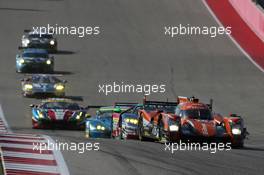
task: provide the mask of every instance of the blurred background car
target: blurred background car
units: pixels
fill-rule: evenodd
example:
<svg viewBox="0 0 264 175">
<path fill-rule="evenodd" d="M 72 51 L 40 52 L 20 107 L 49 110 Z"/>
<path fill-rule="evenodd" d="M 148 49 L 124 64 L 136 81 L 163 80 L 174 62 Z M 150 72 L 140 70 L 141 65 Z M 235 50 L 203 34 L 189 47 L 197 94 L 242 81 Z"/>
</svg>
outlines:
<svg viewBox="0 0 264 175">
<path fill-rule="evenodd" d="M 46 50 L 50 52 L 57 52 L 57 39 L 52 35 L 47 33 L 45 34 L 41 34 L 37 32 L 30 30 L 24 30 L 24 36 L 23 34 L 21 41 L 22 39 L 22 46 L 18 47 L 22 49 L 29 48 L 41 48 Z"/>
</svg>

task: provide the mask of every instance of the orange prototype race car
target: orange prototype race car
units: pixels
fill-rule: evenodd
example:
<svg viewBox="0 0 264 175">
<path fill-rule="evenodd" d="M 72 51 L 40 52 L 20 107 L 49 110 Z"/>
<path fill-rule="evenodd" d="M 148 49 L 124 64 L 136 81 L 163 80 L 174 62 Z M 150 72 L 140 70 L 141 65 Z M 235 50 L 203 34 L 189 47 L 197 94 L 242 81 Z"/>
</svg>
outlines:
<svg viewBox="0 0 264 175">
<path fill-rule="evenodd" d="M 138 124 L 137 131 L 139 139 L 139 140 L 143 140 L 148 139 L 159 141 L 165 140 L 168 141 L 175 141 L 179 140 L 180 132 L 179 134 L 180 124 L 180 118 L 175 115 L 176 108 L 178 104 L 177 102 L 168 102 L 152 101 L 148 101 L 144 99 L 142 108 L 137 112 L 138 114 Z"/>
<path fill-rule="evenodd" d="M 178 105 L 175 112 L 176 116 L 180 118 L 180 122 L 179 129 L 181 139 L 185 139 L 199 141 L 206 141 L 227 142 L 231 143 L 231 147 L 243 147 L 245 138 L 248 133 L 245 127 L 244 128 L 244 123 L 243 119 L 239 116 L 235 114 L 231 114 L 230 116 L 223 116 L 212 111 L 212 101 L 211 99 L 210 104 L 206 104 L 199 102 L 199 99 L 193 97 L 189 98 L 185 97 L 178 97 Z"/>
</svg>

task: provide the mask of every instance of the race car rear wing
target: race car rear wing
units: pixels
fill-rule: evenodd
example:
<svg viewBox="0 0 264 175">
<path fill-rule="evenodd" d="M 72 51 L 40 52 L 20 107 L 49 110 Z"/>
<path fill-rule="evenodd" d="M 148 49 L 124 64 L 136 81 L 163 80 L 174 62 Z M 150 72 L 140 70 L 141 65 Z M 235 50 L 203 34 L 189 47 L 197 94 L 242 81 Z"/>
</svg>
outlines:
<svg viewBox="0 0 264 175">
<path fill-rule="evenodd" d="M 137 105 L 139 103 L 125 102 L 116 102 L 114 105 L 114 107 L 133 107 Z"/>
<path fill-rule="evenodd" d="M 176 106 L 179 104 L 176 102 L 170 102 L 156 101 L 150 101 L 144 100 L 143 105 L 154 105 L 169 106 Z"/>
<path fill-rule="evenodd" d="M 99 105 L 89 105 L 84 108 L 88 110 L 89 109 L 97 109 L 105 106 Z"/>
</svg>

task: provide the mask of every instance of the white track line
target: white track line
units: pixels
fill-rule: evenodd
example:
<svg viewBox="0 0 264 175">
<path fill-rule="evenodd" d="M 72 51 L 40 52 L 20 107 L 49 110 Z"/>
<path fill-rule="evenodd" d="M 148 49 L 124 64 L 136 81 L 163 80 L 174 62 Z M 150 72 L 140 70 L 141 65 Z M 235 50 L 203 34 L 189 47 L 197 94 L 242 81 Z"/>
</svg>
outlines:
<svg viewBox="0 0 264 175">
<path fill-rule="evenodd" d="M 7 122 L 4 116 L 4 114 L 1 104 L 0 105 L 0 118 L 2 121 L 2 122 L 5 126 L 7 132 L 12 133 L 12 131 L 11 131 Z"/>
<path fill-rule="evenodd" d="M 28 153 L 18 152 L 20 153 L 13 151 L 4 151 L 3 154 L 3 156 L 15 157 L 22 158 L 40 159 L 47 160 L 55 160 L 54 157 L 54 155 L 50 154 L 43 154 L 39 155 L 41 154 L 32 153 Z"/>
<path fill-rule="evenodd" d="M 238 43 L 232 36 L 233 35 L 228 35 L 231 40 L 244 55 L 257 67 L 260 71 L 264 73 L 264 69 L 253 60 L 255 59 L 252 59 L 252 58 Z M 203 3 L 213 17 L 218 24 L 219 26 L 223 27 L 223 25 L 216 16 L 208 5 L 206 1 L 207 0 L 202 0 Z"/>
<path fill-rule="evenodd" d="M 63 173 L 61 174 L 64 175 L 68 175 L 70 174 L 67 165 L 66 167 L 66 163 L 60 151 L 58 150 L 53 150 L 54 155 L 56 160 L 57 160 L 58 167 L 60 170 L 59 172 Z M 44 135 L 42 136 L 48 140 L 52 143 L 55 144 L 54 140 L 50 137 L 46 135 Z"/>
<path fill-rule="evenodd" d="M 40 165 L 31 165 L 15 163 L 5 163 L 7 169 L 10 170 L 17 170 L 32 171 L 32 169 L 37 170 L 37 172 L 50 173 L 60 173 L 60 171 L 58 171 L 58 167 L 56 166 Z M 63 173 L 62 175 L 64 175 Z"/>
<path fill-rule="evenodd" d="M 4 160 L 4 157 L 7 156 L 21 158 L 39 158 L 45 160 L 56 160 L 57 166 L 35 165 L 31 165 L 15 163 L 5 162 L 3 164 L 4 170 L 8 170 L 12 169 L 15 170 L 19 170 L 32 171 L 32 169 L 36 170 L 40 172 L 51 173 L 59 173 L 62 175 L 68 175 L 70 174 L 67 166 L 66 165 L 65 161 L 60 151 L 58 150 L 52 150 L 53 154 L 41 154 L 41 155 L 34 153 L 27 153 L 11 151 L 3 151 L 0 149 L 2 160 Z M 2 120 L 2 122 L 0 122 L 0 136 L 2 135 L 4 137 L 0 137 L 0 148 L 1 147 L 15 148 L 34 149 L 34 145 L 29 144 L 23 144 L 23 142 L 26 143 L 45 143 L 48 141 L 55 144 L 54 140 L 50 137 L 46 135 L 39 135 L 21 134 L 16 134 L 11 131 L 6 120 L 4 116 L 4 113 L 1 104 L 0 105 L 0 121 Z M 1 142 L 6 142 L 4 141 L 13 141 L 14 143 L 3 143 Z M 40 139 L 44 137 L 44 140 Z M 15 144 L 15 141 L 19 142 Z M 19 143 L 20 140 L 21 143 Z"/>
</svg>

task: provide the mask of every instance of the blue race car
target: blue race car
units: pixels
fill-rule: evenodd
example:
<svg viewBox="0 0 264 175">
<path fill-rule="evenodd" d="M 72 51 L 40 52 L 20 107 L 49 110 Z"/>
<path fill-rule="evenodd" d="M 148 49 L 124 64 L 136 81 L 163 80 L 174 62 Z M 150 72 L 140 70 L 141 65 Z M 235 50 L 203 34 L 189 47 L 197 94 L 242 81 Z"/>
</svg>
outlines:
<svg viewBox="0 0 264 175">
<path fill-rule="evenodd" d="M 88 108 L 99 108 L 97 111 L 95 116 L 90 118 L 86 120 L 86 126 L 85 135 L 88 139 L 89 137 L 96 138 L 109 138 L 114 137 L 115 133 L 114 132 L 116 129 L 118 124 L 119 115 L 122 112 L 130 108 L 130 106 L 119 103 L 117 103 L 113 106 L 108 106 L 104 107 L 100 106 L 88 106 Z M 118 116 L 118 117 L 114 117 L 117 116 Z"/>
<path fill-rule="evenodd" d="M 16 72 L 23 73 L 32 72 L 43 73 L 52 73 L 54 70 L 54 57 L 50 57 L 47 51 L 43 49 L 26 49 L 22 51 L 22 54 L 20 54 L 16 55 Z"/>
<path fill-rule="evenodd" d="M 41 129 L 52 128 L 50 129 L 58 128 L 77 129 L 81 129 L 82 131 L 85 127 L 85 122 L 87 115 L 86 110 L 87 109 L 82 107 L 78 104 L 69 99 L 61 98 L 53 98 L 45 100 L 39 105 L 30 104 L 32 116 L 32 127 L 35 129 Z"/>
<path fill-rule="evenodd" d="M 47 74 L 33 74 L 32 76 L 25 78 L 21 80 L 22 90 L 22 92 L 23 96 L 27 97 L 31 97 L 35 95 L 42 95 L 48 96 L 50 95 L 58 97 L 64 97 L 65 95 L 65 85 L 67 81 L 58 79 L 56 76 Z"/>
</svg>

